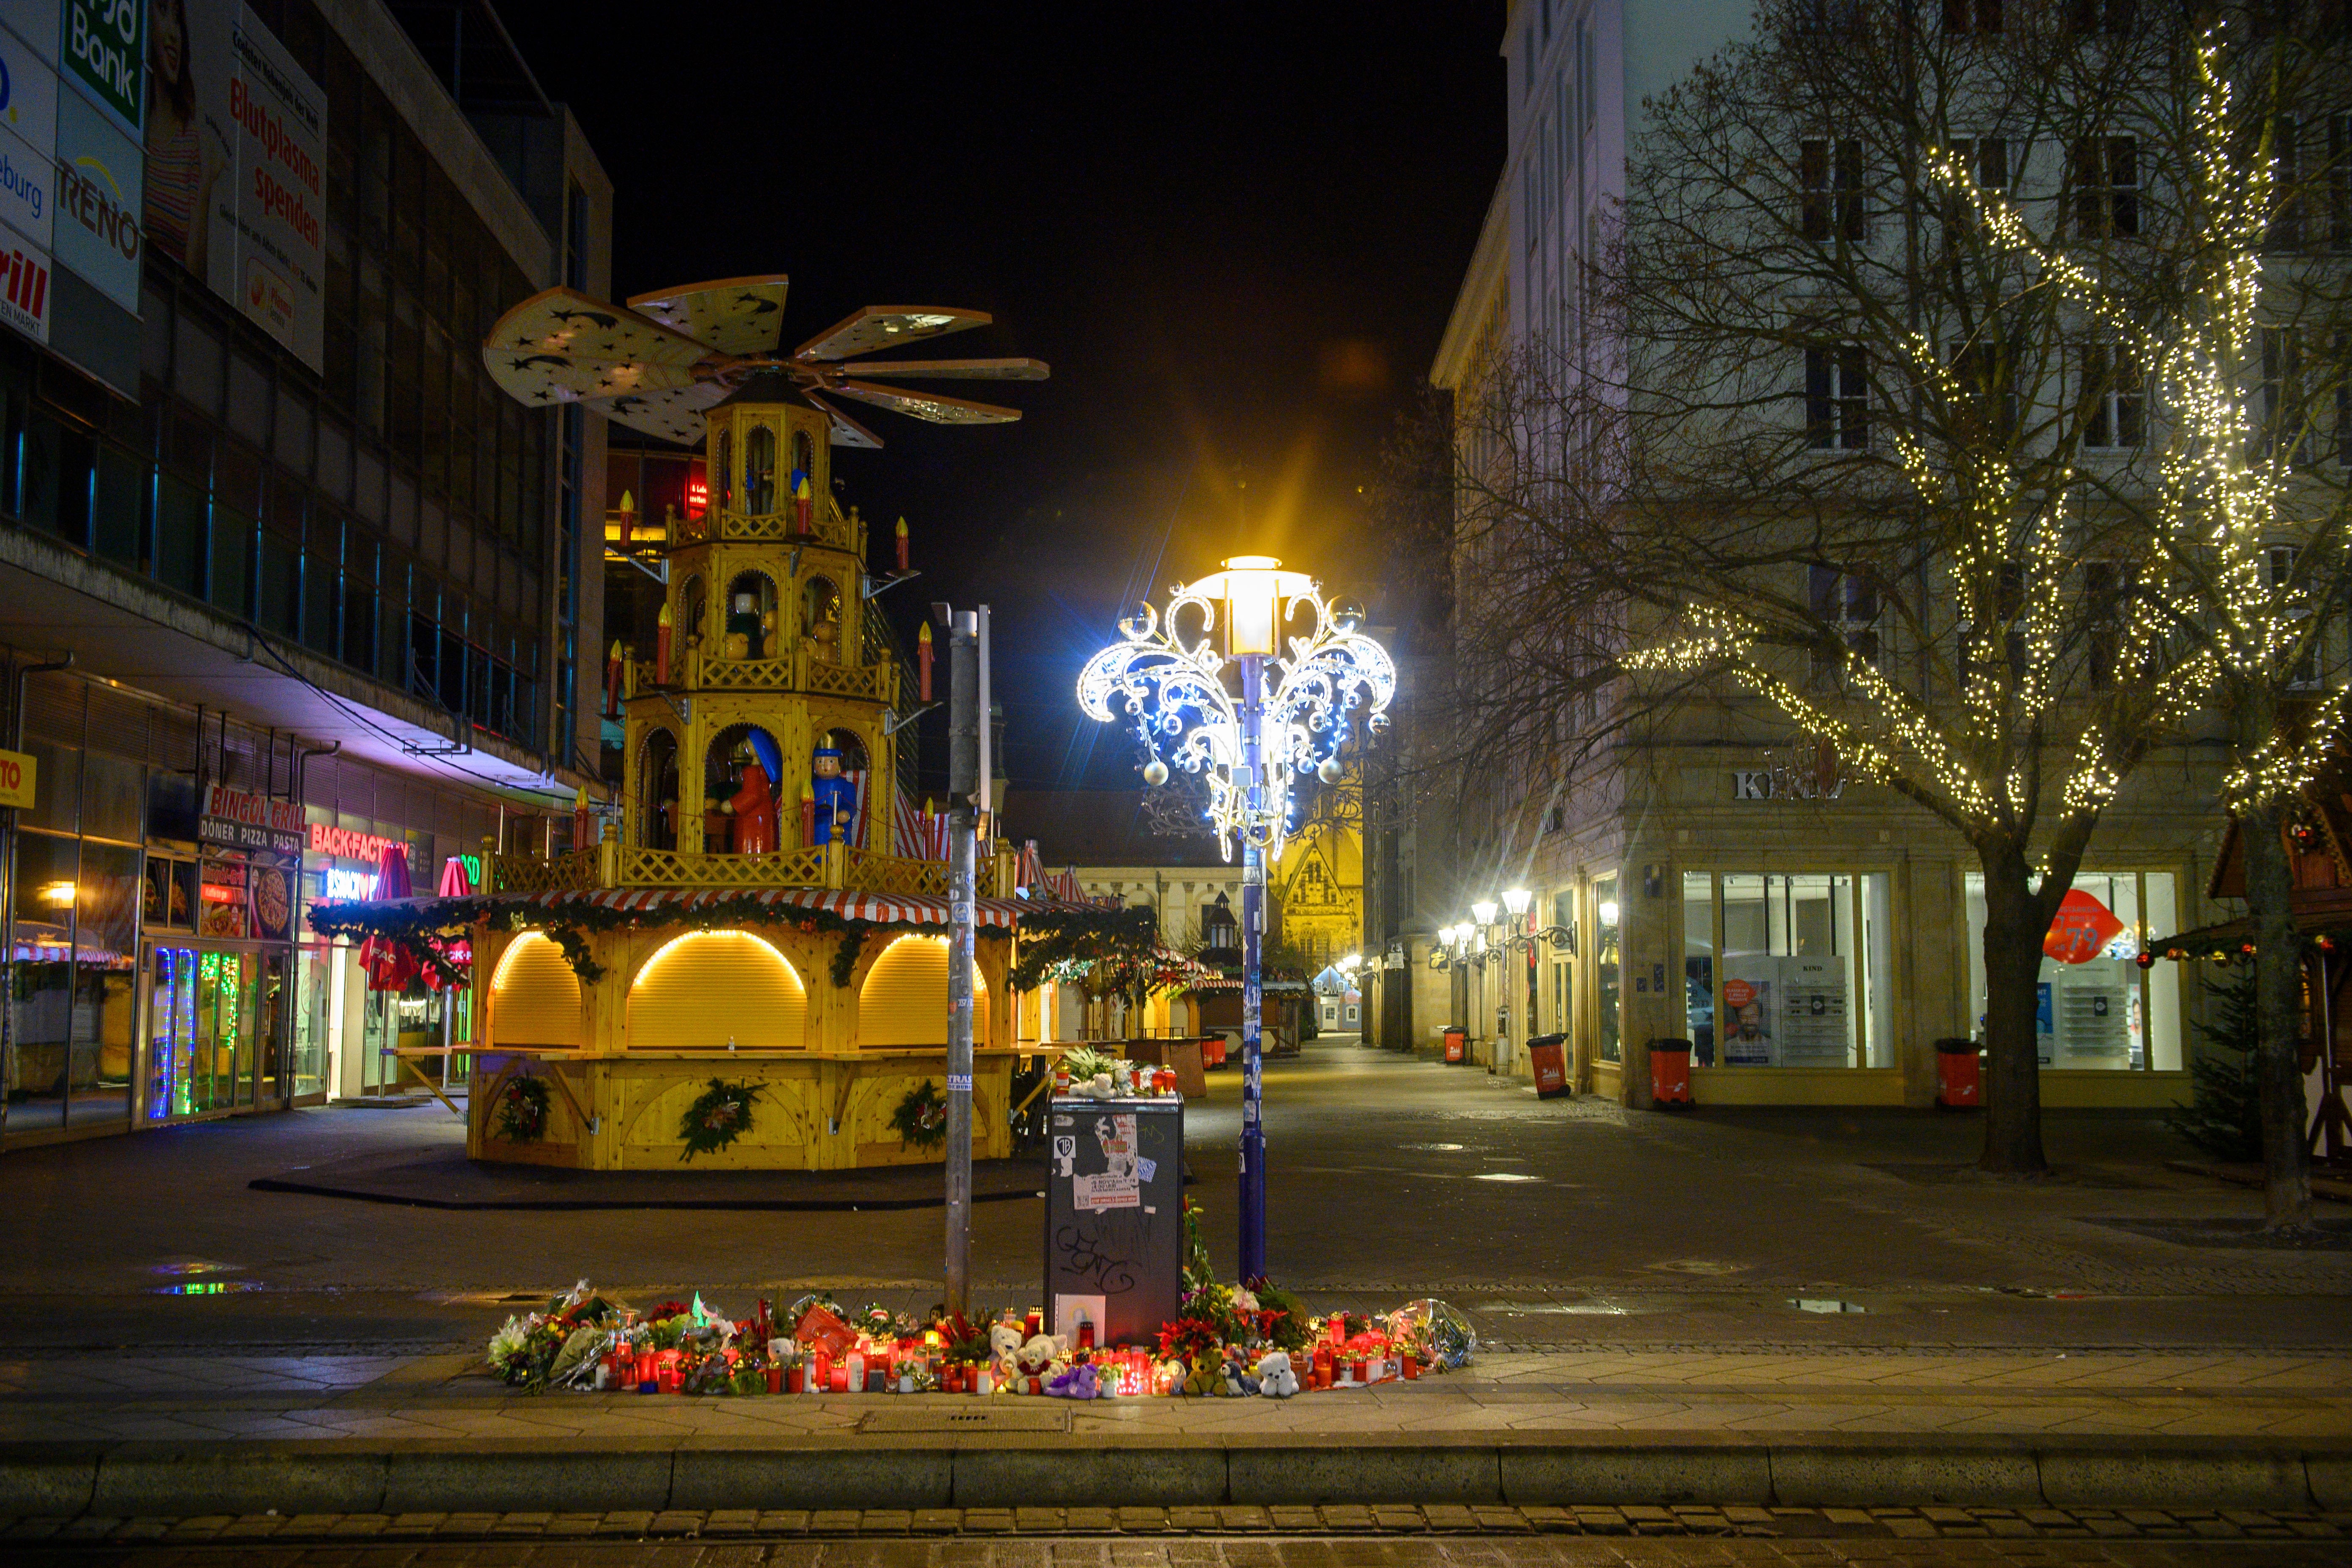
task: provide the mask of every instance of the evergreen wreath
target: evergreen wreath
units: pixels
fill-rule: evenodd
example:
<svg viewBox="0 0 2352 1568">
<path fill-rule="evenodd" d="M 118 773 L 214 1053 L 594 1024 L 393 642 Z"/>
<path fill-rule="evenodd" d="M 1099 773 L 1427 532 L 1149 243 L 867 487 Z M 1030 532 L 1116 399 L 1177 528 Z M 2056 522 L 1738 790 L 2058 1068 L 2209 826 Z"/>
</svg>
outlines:
<svg viewBox="0 0 2352 1568">
<path fill-rule="evenodd" d="M 943 1143 L 946 1136 L 947 1102 L 933 1080 L 927 1079 L 918 1086 L 908 1090 L 892 1114 L 890 1124 L 900 1137 L 904 1147 L 929 1150 Z"/>
<path fill-rule="evenodd" d="M 681 1120 L 680 1136 L 685 1145 L 680 1160 L 688 1161 L 698 1153 L 713 1153 L 727 1147 L 752 1127 L 752 1102 L 760 1096 L 760 1089 L 748 1083 L 729 1083 L 716 1077 L 709 1080 L 708 1089 L 688 1107 Z"/>
<path fill-rule="evenodd" d="M 551 1114 L 551 1099 L 546 1082 L 539 1077 L 525 1073 L 509 1078 L 499 1091 L 496 1130 L 498 1137 L 510 1142 L 535 1142 L 546 1135 Z"/>
</svg>

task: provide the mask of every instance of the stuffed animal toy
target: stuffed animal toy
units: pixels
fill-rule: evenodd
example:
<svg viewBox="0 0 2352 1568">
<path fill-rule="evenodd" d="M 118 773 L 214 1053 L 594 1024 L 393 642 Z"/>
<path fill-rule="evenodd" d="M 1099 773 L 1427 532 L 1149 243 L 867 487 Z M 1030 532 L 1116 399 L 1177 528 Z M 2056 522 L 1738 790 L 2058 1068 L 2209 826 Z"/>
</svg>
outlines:
<svg viewBox="0 0 2352 1568">
<path fill-rule="evenodd" d="M 1029 1339 L 1014 1354 L 1013 1372 L 1007 1384 L 1010 1391 L 1018 1394 L 1033 1394 L 1040 1391 L 1050 1378 L 1064 1368 L 1064 1348 L 1057 1337 L 1041 1334 Z"/>
<path fill-rule="evenodd" d="M 1221 1359 L 1203 1354 L 1193 1357 L 1190 1363 L 1189 1373 L 1180 1391 L 1186 1395 L 1205 1396 L 1220 1393 L 1223 1387 L 1223 1363 Z"/>
<path fill-rule="evenodd" d="M 1009 1388 L 1011 1382 L 1017 1374 L 1016 1357 L 1024 1340 L 1023 1329 L 1018 1325 L 1000 1322 L 992 1325 L 989 1331 L 989 1341 L 994 1384 L 1001 1388 Z"/>
<path fill-rule="evenodd" d="M 1276 1398 L 1288 1398 L 1297 1394 L 1300 1385 L 1287 1352 L 1277 1350 L 1269 1352 L 1257 1362 L 1256 1372 L 1260 1392 L 1266 1396 Z"/>
<path fill-rule="evenodd" d="M 1089 1401 L 1097 1397 L 1100 1389 L 1100 1378 L 1097 1368 L 1091 1363 L 1083 1363 L 1065 1368 L 1046 1379 L 1044 1392 L 1047 1396 Z"/>
<path fill-rule="evenodd" d="M 1255 1395 L 1259 1391 L 1259 1382 L 1246 1371 L 1247 1363 L 1240 1351 L 1229 1349 L 1222 1367 L 1223 1384 L 1219 1392 L 1225 1396 L 1235 1397 Z"/>
</svg>

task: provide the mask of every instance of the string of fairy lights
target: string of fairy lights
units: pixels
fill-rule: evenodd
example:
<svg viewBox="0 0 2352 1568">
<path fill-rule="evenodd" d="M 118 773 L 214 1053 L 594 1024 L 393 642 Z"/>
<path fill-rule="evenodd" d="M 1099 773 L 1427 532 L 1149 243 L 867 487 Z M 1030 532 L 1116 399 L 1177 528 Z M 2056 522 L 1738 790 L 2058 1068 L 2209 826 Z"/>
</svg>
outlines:
<svg viewBox="0 0 2352 1568">
<path fill-rule="evenodd" d="M 2052 287 L 2085 329 L 2115 346 L 2111 367 L 2146 367 L 2166 422 L 2149 503 L 2116 611 L 2111 668 L 2127 674 L 2137 702 L 2084 715 L 2063 795 L 2070 811 L 2099 807 L 2121 787 L 2123 748 L 2251 687 L 2276 689 L 2313 646 L 2307 587 L 2274 578 L 2269 552 L 2292 519 L 2292 440 L 2261 444 L 2247 396 L 2262 368 L 2263 248 L 2271 225 L 2279 152 L 2268 114 L 2250 151 L 2232 146 L 2237 105 L 2230 71 L 2234 18 L 2209 26 L 2189 56 L 2183 215 L 2202 243 L 2182 248 L 2186 282 L 2175 311 L 2144 310 L 2146 257 L 2126 259 L 2135 275 L 2115 287 L 2097 269 L 2112 255 L 2070 251 L 2063 229 L 2043 239 L 2007 188 L 1982 184 L 1955 147 L 1929 147 L 1921 161 L 1927 180 L 1964 206 L 1993 247 L 2018 259 L 2032 285 Z M 1725 673 L 1832 745 L 1854 775 L 1882 783 L 1924 774 L 1962 816 L 2029 810 L 2037 775 L 2002 750 L 2069 700 L 2061 655 L 2080 623 L 2064 586 L 2085 525 L 2074 467 L 2063 464 L 2049 495 L 2025 496 L 2007 452 L 1930 441 L 1891 420 L 1881 426 L 1903 480 L 1919 501 L 1950 521 L 1949 584 L 1963 637 L 1989 648 L 1961 650 L 1959 706 L 1933 710 L 1852 646 L 1838 657 L 1841 698 L 1818 697 L 1775 667 L 1774 648 L 1788 642 L 1750 614 L 1706 603 L 1688 607 L 1673 637 L 1627 658 L 1634 670 Z M 2295 735 L 2275 734 L 2231 759 L 2221 786 L 2231 810 L 2290 796 L 2308 783 L 2352 710 L 2352 693 L 2340 683 L 2316 699 Z M 1979 395 L 1926 331 L 1889 333 L 1909 378 L 1947 409 Z"/>
</svg>

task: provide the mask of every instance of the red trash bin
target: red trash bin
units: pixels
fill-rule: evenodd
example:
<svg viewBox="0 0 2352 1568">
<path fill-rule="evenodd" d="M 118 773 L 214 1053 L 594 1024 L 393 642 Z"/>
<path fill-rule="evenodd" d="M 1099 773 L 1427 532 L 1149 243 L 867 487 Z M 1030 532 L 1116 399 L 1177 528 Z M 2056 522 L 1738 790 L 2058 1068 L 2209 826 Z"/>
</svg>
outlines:
<svg viewBox="0 0 2352 1568">
<path fill-rule="evenodd" d="M 1677 1105 L 1687 1108 L 1693 1104 L 1690 1078 L 1692 1046 L 1688 1039 L 1654 1039 L 1650 1044 L 1651 1083 L 1654 1109 Z"/>
<path fill-rule="evenodd" d="M 1444 1061 L 1449 1065 L 1464 1065 L 1469 1061 L 1467 1029 L 1459 1027 L 1447 1027 L 1444 1032 Z"/>
<path fill-rule="evenodd" d="M 1538 1099 L 1555 1098 L 1570 1094 L 1565 1058 L 1565 1034 L 1553 1034 L 1533 1037 L 1528 1043 L 1529 1060 Z"/>
<path fill-rule="evenodd" d="M 1937 1073 L 1937 1107 L 1949 1110 L 1975 1110 L 1982 1106 L 1980 1060 L 1978 1044 L 1972 1039 L 1945 1038 L 1935 1041 Z"/>
</svg>

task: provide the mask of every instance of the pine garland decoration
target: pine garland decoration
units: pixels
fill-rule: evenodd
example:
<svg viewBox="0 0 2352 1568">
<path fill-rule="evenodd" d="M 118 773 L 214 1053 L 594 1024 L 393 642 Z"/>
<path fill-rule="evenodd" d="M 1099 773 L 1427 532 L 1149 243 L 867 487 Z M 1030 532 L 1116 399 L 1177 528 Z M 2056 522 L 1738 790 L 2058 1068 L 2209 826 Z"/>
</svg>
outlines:
<svg viewBox="0 0 2352 1568">
<path fill-rule="evenodd" d="M 920 1085 L 908 1090 L 892 1114 L 890 1125 L 898 1134 L 904 1146 L 918 1149 L 936 1148 L 944 1142 L 946 1134 L 947 1103 L 934 1081 L 926 1078 Z"/>
<path fill-rule="evenodd" d="M 707 1090 L 688 1106 L 680 1123 L 680 1136 L 685 1145 L 680 1161 L 689 1161 L 698 1153 L 714 1153 L 730 1145 L 752 1127 L 752 1106 L 761 1090 L 750 1083 L 729 1083 L 716 1077 L 709 1080 Z"/>
</svg>

